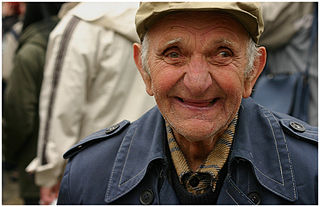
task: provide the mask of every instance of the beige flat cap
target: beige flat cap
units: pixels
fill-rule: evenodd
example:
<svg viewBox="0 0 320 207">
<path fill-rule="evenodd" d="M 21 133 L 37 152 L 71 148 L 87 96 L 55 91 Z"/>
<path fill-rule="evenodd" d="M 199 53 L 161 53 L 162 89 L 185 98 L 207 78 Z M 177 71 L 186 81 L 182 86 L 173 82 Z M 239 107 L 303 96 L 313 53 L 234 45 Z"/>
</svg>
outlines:
<svg viewBox="0 0 320 207">
<path fill-rule="evenodd" d="M 182 11 L 216 11 L 228 13 L 230 14 L 241 23 L 248 32 L 255 42 L 258 43 L 260 37 L 264 29 L 264 25 L 260 6 L 258 3 L 250 2 L 141 2 L 135 18 L 136 29 L 138 34 L 141 41 L 147 31 L 158 19 L 171 12 Z"/>
</svg>

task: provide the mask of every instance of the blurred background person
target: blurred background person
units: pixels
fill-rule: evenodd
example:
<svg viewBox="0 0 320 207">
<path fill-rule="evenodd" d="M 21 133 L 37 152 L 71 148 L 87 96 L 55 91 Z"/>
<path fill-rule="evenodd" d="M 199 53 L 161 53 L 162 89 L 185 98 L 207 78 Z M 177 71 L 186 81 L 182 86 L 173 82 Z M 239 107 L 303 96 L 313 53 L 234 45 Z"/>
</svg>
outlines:
<svg viewBox="0 0 320 207">
<path fill-rule="evenodd" d="M 9 76 L 7 88 L 5 92 L 3 132 L 3 153 L 5 162 L 12 163 L 17 166 L 19 177 L 19 181 L 20 195 L 25 204 L 39 204 L 39 189 L 35 183 L 34 177 L 25 171 L 26 167 L 36 155 L 37 144 L 39 123 L 39 98 L 44 66 L 46 49 L 50 31 L 54 28 L 58 21 L 57 14 L 62 3 L 34 3 L 28 2 L 26 5 L 26 11 L 15 57 L 14 58 L 12 74 Z"/>
<path fill-rule="evenodd" d="M 5 34 L 10 31 L 13 25 L 19 21 L 21 21 L 21 17 L 24 12 L 20 6 L 21 2 L 2 2 L 2 34 Z"/>
<path fill-rule="evenodd" d="M 297 100 L 306 103 L 306 121 L 310 124 L 316 126 L 318 125 L 318 31 L 317 27 L 318 11 L 318 3 L 314 2 L 262 2 L 263 16 L 265 25 L 265 29 L 260 40 L 260 44 L 266 46 L 268 54 L 266 67 L 264 70 L 263 75 L 267 76 L 272 79 L 278 77 L 281 75 L 307 75 L 307 78 L 304 80 L 308 87 L 307 94 L 300 94 L 305 96 L 307 100 Z M 273 97 L 265 97 L 275 103 L 277 102 Z M 297 85 L 293 85 L 291 91 L 296 90 Z M 289 97 L 289 94 L 283 94 L 284 97 Z M 259 85 L 259 80 L 263 77 L 261 76 L 256 85 Z M 263 96 L 267 95 L 259 93 Z M 289 102 L 295 100 L 287 100 Z M 293 105 L 299 103 L 292 103 Z M 265 103 L 259 103 L 263 105 Z"/>
<path fill-rule="evenodd" d="M 35 172 L 37 184 L 41 186 L 41 204 L 48 204 L 53 202 L 57 197 L 59 186 L 65 163 L 62 156 L 65 151 L 81 139 L 99 129 L 110 126 L 124 119 L 133 121 L 154 105 L 154 100 L 144 92 L 144 84 L 134 63 L 132 55 L 132 43 L 138 41 L 138 37 L 135 31 L 134 20 L 135 13 L 138 7 L 138 3 L 79 3 L 64 16 L 50 35 L 43 83 L 40 98 L 40 123 L 38 149 L 37 156 L 28 167 L 26 171 Z"/>
<path fill-rule="evenodd" d="M 15 51 L 18 46 L 18 42 L 19 38 L 22 28 L 23 23 L 23 19 L 25 12 L 25 2 L 3 2 L 2 5 L 2 99 L 5 90 L 8 78 L 12 70 L 13 66 L 13 58 L 15 54 Z M 4 98 L 1 102 L 3 103 Z"/>
<path fill-rule="evenodd" d="M 21 2 L 2 2 L 2 111 L 4 111 L 4 94 L 7 84 L 8 78 L 12 70 L 13 66 L 13 59 L 15 55 L 16 48 L 18 47 L 18 42 L 23 23 L 23 19 L 25 12 L 25 3 Z M 12 199 L 13 204 L 18 204 L 23 202 L 19 196 L 18 173 L 16 167 L 13 163 L 5 162 L 3 160 L 2 165 L 2 179 L 3 177 L 2 188 L 6 184 L 7 189 L 3 191 L 3 201 L 9 204 Z M 2 114 L 2 122 L 3 120 L 3 112 Z"/>
</svg>

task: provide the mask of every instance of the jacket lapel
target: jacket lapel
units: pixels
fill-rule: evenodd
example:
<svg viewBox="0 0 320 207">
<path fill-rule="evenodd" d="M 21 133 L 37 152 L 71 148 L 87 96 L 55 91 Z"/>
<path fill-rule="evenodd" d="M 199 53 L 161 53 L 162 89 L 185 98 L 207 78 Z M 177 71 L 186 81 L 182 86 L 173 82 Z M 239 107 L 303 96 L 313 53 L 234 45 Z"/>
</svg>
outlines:
<svg viewBox="0 0 320 207">
<path fill-rule="evenodd" d="M 246 159 L 252 164 L 255 175 L 260 184 L 271 191 L 287 200 L 292 201 L 297 200 L 297 193 L 292 163 L 290 157 L 287 144 L 286 139 L 279 122 L 270 111 L 258 105 L 254 104 L 250 98 L 242 100 L 239 119 L 237 127 L 231 159 L 240 158 Z"/>
<path fill-rule="evenodd" d="M 149 164 L 154 160 L 159 159 L 164 159 L 165 156 L 163 150 L 163 139 L 166 135 L 163 118 L 157 108 L 155 107 L 140 119 L 132 124 L 122 142 L 116 157 L 104 200 L 108 203 L 113 201 L 132 190 L 136 186 L 139 184 L 145 175 Z"/>
</svg>

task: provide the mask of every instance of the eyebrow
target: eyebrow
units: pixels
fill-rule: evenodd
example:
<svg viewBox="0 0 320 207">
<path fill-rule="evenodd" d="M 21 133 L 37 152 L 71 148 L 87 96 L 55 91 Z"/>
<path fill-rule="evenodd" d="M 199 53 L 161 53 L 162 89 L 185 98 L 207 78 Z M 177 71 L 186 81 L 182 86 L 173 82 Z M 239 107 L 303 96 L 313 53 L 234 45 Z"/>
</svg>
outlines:
<svg viewBox="0 0 320 207">
<path fill-rule="evenodd" d="M 167 46 L 180 42 L 181 42 L 182 38 L 180 37 L 169 41 L 164 45 Z"/>
<path fill-rule="evenodd" d="M 228 40 L 224 39 L 220 39 L 213 42 L 216 43 L 221 43 L 232 46 L 233 44 L 234 46 L 234 43 Z"/>
</svg>

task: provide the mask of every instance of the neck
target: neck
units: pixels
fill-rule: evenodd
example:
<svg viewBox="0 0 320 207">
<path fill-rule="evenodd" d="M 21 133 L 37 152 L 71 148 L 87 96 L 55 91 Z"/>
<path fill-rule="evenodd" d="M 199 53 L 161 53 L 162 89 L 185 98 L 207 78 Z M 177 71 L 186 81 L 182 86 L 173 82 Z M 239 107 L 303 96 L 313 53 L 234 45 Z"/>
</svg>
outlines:
<svg viewBox="0 0 320 207">
<path fill-rule="evenodd" d="M 176 140 L 179 145 L 180 148 L 188 162 L 190 169 L 194 172 L 199 168 L 201 164 L 203 164 L 210 153 L 212 151 L 217 140 L 217 138 L 211 138 L 206 140 L 195 142 L 190 142 L 189 140 L 178 134 L 175 134 L 175 136 Z"/>
</svg>

